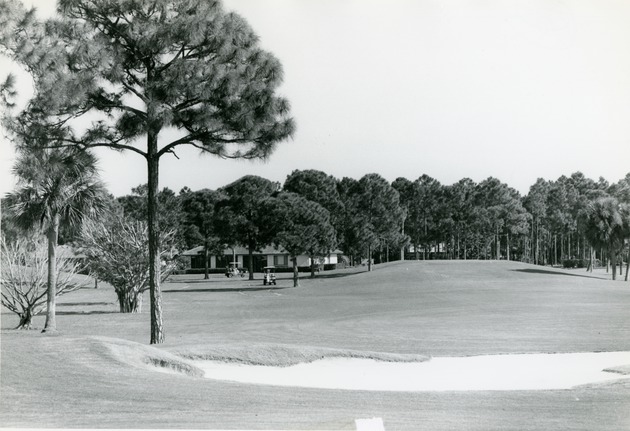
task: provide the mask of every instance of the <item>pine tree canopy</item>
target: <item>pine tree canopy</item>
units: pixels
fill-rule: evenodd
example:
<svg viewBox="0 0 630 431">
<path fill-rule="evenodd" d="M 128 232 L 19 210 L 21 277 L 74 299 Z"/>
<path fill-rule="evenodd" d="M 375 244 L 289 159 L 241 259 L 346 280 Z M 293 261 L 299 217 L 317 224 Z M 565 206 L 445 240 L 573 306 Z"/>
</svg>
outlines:
<svg viewBox="0 0 630 431">
<path fill-rule="evenodd" d="M 149 0 L 110 1 L 106 0 L 60 0 L 61 19 L 47 22 L 44 38 L 42 27 L 33 26 L 43 47 L 18 47 L 19 41 L 14 41 L 14 50 L 21 51 L 18 60 L 39 72 L 36 96 L 28 113 L 32 116 L 45 105 L 47 114 L 59 114 L 56 124 L 73 129 L 74 134 L 64 142 L 86 147 L 105 146 L 147 155 L 136 138 L 147 135 L 156 136 L 168 127 L 180 132 L 174 140 L 162 144 L 155 156 L 160 157 L 182 143 L 225 158 L 265 158 L 272 152 L 276 143 L 291 136 L 295 123 L 289 116 L 289 102 L 275 94 L 283 76 L 281 64 L 272 54 L 260 49 L 257 37 L 246 21 L 236 14 L 225 12 L 218 1 L 194 0 L 181 1 Z M 90 126 L 67 119 L 92 112 Z M 51 50 L 58 54 L 52 58 L 43 54 Z M 27 45 L 30 36 L 20 42 Z"/>
</svg>

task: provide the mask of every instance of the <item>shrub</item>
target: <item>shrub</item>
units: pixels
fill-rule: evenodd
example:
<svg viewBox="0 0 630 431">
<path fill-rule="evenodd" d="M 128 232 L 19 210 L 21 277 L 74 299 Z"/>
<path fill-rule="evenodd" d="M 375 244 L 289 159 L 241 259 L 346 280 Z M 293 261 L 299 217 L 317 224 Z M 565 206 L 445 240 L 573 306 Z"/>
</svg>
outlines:
<svg viewBox="0 0 630 431">
<path fill-rule="evenodd" d="M 126 221 L 121 215 L 116 215 L 111 220 L 91 221 L 84 224 L 82 231 L 81 243 L 88 265 L 91 274 L 100 280 L 107 282 L 113 286 L 117 295 L 121 313 L 141 313 L 142 297 L 143 292 L 149 289 L 149 272 L 148 229 L 146 223 Z M 176 267 L 175 257 L 176 251 L 174 246 L 175 238 L 174 231 L 160 233 L 161 244 L 160 259 L 161 263 L 160 274 L 162 282 Z"/>
<path fill-rule="evenodd" d="M 1 304 L 20 318 L 16 329 L 30 329 L 33 317 L 40 313 L 46 308 L 47 296 L 48 264 L 47 243 L 43 241 L 29 241 L 25 239 L 20 239 L 8 245 L 3 238 L 0 244 L 0 266 L 2 270 L 2 276 L 0 280 Z M 79 268 L 77 261 L 61 254 L 57 255 L 56 293 L 57 297 L 82 287 L 75 276 Z"/>
</svg>

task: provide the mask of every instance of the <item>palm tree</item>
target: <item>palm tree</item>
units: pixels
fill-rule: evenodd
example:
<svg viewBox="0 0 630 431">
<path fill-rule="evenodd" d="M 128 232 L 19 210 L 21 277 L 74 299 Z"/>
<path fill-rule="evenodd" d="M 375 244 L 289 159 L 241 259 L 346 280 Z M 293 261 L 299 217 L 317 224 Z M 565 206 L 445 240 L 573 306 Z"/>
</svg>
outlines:
<svg viewBox="0 0 630 431">
<path fill-rule="evenodd" d="M 604 197 L 591 202 L 587 207 L 585 213 L 585 234 L 588 240 L 593 247 L 606 249 L 612 265 L 612 279 L 616 280 L 616 258 L 617 254 L 624 244 L 624 240 L 627 236 L 628 224 L 626 214 L 628 209 L 619 203 L 617 199 L 613 197 Z"/>
<path fill-rule="evenodd" d="M 95 157 L 90 152 L 69 148 L 25 148 L 20 148 L 14 170 L 18 181 L 16 190 L 7 196 L 8 208 L 18 226 L 27 231 L 37 226 L 46 234 L 48 246 L 47 315 L 43 332 L 56 331 L 55 308 L 55 300 L 57 292 L 56 279 L 56 253 L 60 224 L 77 224 L 85 217 L 99 211 L 104 206 L 105 190 L 98 176 Z"/>
</svg>

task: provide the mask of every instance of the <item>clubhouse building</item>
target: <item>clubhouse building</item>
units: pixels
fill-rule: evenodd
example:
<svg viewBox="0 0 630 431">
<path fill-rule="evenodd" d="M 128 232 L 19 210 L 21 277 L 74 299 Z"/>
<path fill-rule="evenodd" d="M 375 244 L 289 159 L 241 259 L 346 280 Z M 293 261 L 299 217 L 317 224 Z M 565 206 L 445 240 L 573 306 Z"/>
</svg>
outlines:
<svg viewBox="0 0 630 431">
<path fill-rule="evenodd" d="M 258 252 L 253 252 L 254 272 L 261 272 L 265 266 L 274 266 L 277 268 L 288 268 L 292 266 L 291 256 L 285 249 L 268 246 Z M 237 246 L 224 249 L 222 255 L 209 255 L 209 269 L 224 269 L 229 266 L 231 262 L 238 262 L 238 267 L 247 269 L 249 266 L 249 253 L 248 248 Z M 203 246 L 199 246 L 181 253 L 179 258 L 183 260 L 185 269 L 201 269 L 205 267 L 204 262 L 204 250 Z M 334 250 L 329 255 L 316 259 L 316 264 L 321 266 L 328 265 L 337 265 L 340 261 L 342 253 L 340 250 Z M 305 255 L 301 255 L 297 257 L 297 263 L 298 267 L 310 267 L 311 263 L 310 257 Z"/>
</svg>

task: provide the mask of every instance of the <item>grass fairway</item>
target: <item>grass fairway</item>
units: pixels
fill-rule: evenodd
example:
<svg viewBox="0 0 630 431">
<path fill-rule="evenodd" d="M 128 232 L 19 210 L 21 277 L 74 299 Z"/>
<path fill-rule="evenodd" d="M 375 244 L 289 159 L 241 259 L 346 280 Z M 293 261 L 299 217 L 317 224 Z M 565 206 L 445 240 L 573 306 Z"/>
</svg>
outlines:
<svg viewBox="0 0 630 431">
<path fill-rule="evenodd" d="M 374 272 L 343 270 L 301 280 L 301 288 L 292 288 L 289 278 L 280 278 L 276 289 L 264 287 L 261 280 L 227 279 L 219 275 L 206 282 L 199 276 L 182 276 L 162 285 L 166 343 L 157 347 L 149 345 L 149 311 L 134 315 L 120 315 L 112 288 L 82 289 L 59 299 L 56 335 L 12 330 L 18 319 L 3 309 L 0 368 L 0 424 L 5 427 L 291 429 L 353 429 L 356 418 L 382 417 L 387 430 L 567 430 L 630 430 L 630 381 L 553 391 L 420 392 L 416 393 L 329 390 L 264 386 L 214 381 L 201 378 L 197 370 L 187 366 L 186 357 L 223 358 L 261 364 L 284 365 L 325 356 L 356 356 L 408 361 L 428 356 L 464 356 L 486 354 L 615 351 L 630 350 L 630 283 L 605 280 L 605 274 L 555 270 L 512 262 L 438 261 L 430 262 L 401 262 L 377 266 Z M 179 372 L 158 372 L 151 364 L 168 364 Z M 34 319 L 35 327 L 43 327 L 43 315 Z"/>
</svg>

